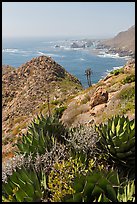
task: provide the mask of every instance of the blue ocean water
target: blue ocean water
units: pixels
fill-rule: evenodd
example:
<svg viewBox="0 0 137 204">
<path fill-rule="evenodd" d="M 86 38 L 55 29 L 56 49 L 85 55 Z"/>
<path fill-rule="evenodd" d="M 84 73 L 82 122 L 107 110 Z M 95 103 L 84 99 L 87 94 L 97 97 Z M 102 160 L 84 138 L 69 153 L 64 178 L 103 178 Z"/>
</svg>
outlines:
<svg viewBox="0 0 137 204">
<path fill-rule="evenodd" d="M 87 80 L 85 75 L 85 71 L 87 68 L 91 68 L 93 74 L 91 79 L 92 83 L 96 83 L 103 77 L 111 70 L 124 65 L 126 63 L 126 59 L 115 56 L 107 55 L 100 55 L 99 53 L 95 53 L 96 50 L 94 46 L 88 47 L 84 49 L 76 49 L 70 48 L 71 43 L 77 40 L 72 38 L 71 39 L 67 38 L 39 38 L 9 39 L 2 39 L 2 65 L 9 65 L 13 66 L 17 68 L 21 65 L 25 63 L 35 57 L 42 55 L 50 56 L 58 63 L 63 66 L 66 70 L 78 78 L 82 82 L 83 87 L 87 88 Z"/>
</svg>

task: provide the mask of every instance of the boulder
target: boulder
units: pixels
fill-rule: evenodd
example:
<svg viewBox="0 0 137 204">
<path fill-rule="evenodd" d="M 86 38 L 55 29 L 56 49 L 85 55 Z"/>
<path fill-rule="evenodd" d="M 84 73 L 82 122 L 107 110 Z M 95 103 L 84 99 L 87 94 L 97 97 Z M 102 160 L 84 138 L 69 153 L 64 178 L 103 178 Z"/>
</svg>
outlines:
<svg viewBox="0 0 137 204">
<path fill-rule="evenodd" d="M 91 109 L 97 105 L 105 103 L 107 103 L 108 99 L 108 92 L 102 87 L 98 87 L 91 98 L 90 103 Z"/>
</svg>

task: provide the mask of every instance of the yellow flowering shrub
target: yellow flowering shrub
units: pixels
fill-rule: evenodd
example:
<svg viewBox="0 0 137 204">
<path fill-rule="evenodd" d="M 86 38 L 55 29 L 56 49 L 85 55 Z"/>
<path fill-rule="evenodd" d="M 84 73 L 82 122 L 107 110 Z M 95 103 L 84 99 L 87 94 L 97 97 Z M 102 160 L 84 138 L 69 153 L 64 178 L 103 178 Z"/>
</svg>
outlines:
<svg viewBox="0 0 137 204">
<path fill-rule="evenodd" d="M 75 193 L 74 189 L 72 189 L 71 184 L 73 180 L 73 179 L 76 175 L 77 174 L 82 173 L 86 173 L 87 171 L 85 168 L 85 166 L 81 161 L 79 158 L 72 159 L 74 158 L 70 158 L 67 161 L 63 160 L 60 162 L 55 163 L 53 170 L 50 172 L 49 176 L 48 185 L 50 190 L 52 194 L 51 202 L 56 202 L 60 201 L 63 196 Z"/>
</svg>

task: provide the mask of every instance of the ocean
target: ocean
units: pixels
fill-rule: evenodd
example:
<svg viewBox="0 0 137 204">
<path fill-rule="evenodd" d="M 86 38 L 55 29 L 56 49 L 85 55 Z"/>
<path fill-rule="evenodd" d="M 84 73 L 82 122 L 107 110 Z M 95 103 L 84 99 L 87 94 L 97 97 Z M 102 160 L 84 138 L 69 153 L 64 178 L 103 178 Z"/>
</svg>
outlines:
<svg viewBox="0 0 137 204">
<path fill-rule="evenodd" d="M 81 39 L 73 38 L 65 38 L 60 38 L 24 38 L 10 39 L 6 38 L 2 40 L 2 65 L 10 65 L 17 68 L 21 65 L 32 59 L 32 58 L 44 55 L 52 57 L 55 61 L 61 65 L 70 73 L 77 77 L 81 82 L 84 88 L 88 88 L 87 81 L 85 74 L 85 70 L 88 68 L 91 68 L 92 72 L 91 80 L 92 84 L 96 83 L 102 78 L 106 76 L 108 72 L 112 70 L 122 66 L 126 63 L 127 59 L 119 57 L 118 55 L 114 55 L 106 54 L 102 51 L 98 52 L 96 49 L 95 42 L 91 47 L 81 48 L 71 48 L 71 44 L 74 42 L 79 42 L 77 41 Z"/>
</svg>

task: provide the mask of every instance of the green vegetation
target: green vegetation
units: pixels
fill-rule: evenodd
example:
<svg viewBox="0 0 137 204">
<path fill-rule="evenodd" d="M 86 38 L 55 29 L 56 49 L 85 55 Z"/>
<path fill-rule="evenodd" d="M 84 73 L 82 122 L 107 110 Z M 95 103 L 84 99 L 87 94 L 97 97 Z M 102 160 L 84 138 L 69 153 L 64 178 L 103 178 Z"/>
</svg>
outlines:
<svg viewBox="0 0 137 204">
<path fill-rule="evenodd" d="M 124 73 L 124 71 L 123 66 L 122 68 L 111 71 L 110 74 L 114 74 L 115 76 L 121 74 L 119 73 Z"/>
<path fill-rule="evenodd" d="M 21 142 L 17 143 L 18 149 L 14 158 L 10 160 L 8 164 L 3 167 L 2 178 L 2 198 L 3 202 L 53 202 L 57 201 L 62 202 L 115 202 L 135 202 L 135 180 L 134 176 L 135 170 L 135 121 L 123 116 L 124 117 L 117 116 L 109 119 L 107 123 L 92 127 L 87 127 L 81 126 L 74 128 L 68 129 L 60 122 L 58 117 L 45 117 L 41 115 L 34 120 L 29 127 L 27 134 L 22 136 Z"/>
<path fill-rule="evenodd" d="M 120 166 L 120 168 L 124 168 L 124 172 L 130 173 L 128 172 L 131 171 L 134 173 L 135 165 L 135 122 L 136 121 L 132 120 L 130 122 L 128 118 L 123 116 L 123 117 L 116 116 L 111 119 L 108 120 L 107 124 L 101 124 L 97 126 L 96 127 L 96 128 L 99 133 L 100 140 L 98 141 L 97 146 L 98 148 L 102 150 L 101 157 L 106 158 L 111 164 L 114 163 L 114 165 Z"/>
<path fill-rule="evenodd" d="M 128 83 L 135 82 L 135 74 L 133 74 L 126 76 L 126 78 L 121 82 L 124 84 Z"/>
<path fill-rule="evenodd" d="M 54 100 L 50 102 L 52 103 L 50 104 L 56 105 L 60 104 L 60 101 L 58 100 Z"/>
<path fill-rule="evenodd" d="M 63 140 L 64 139 L 60 136 L 64 134 L 65 134 L 65 130 L 64 126 L 60 123 L 57 117 L 52 118 L 48 117 L 44 118 L 42 114 L 40 117 L 38 115 L 37 117 L 32 123 L 29 127 L 28 130 L 27 134 L 22 136 L 22 142 L 17 144 L 19 151 L 23 154 L 28 155 L 31 153 L 34 155 L 38 154 L 36 153 L 43 154 L 45 150 L 45 149 L 50 150 L 56 141 L 55 140 L 55 139 L 62 142 Z"/>
<path fill-rule="evenodd" d="M 54 116 L 60 118 L 61 118 L 61 117 L 63 113 L 67 108 L 67 106 L 61 106 L 59 107 L 54 109 Z"/>
</svg>

